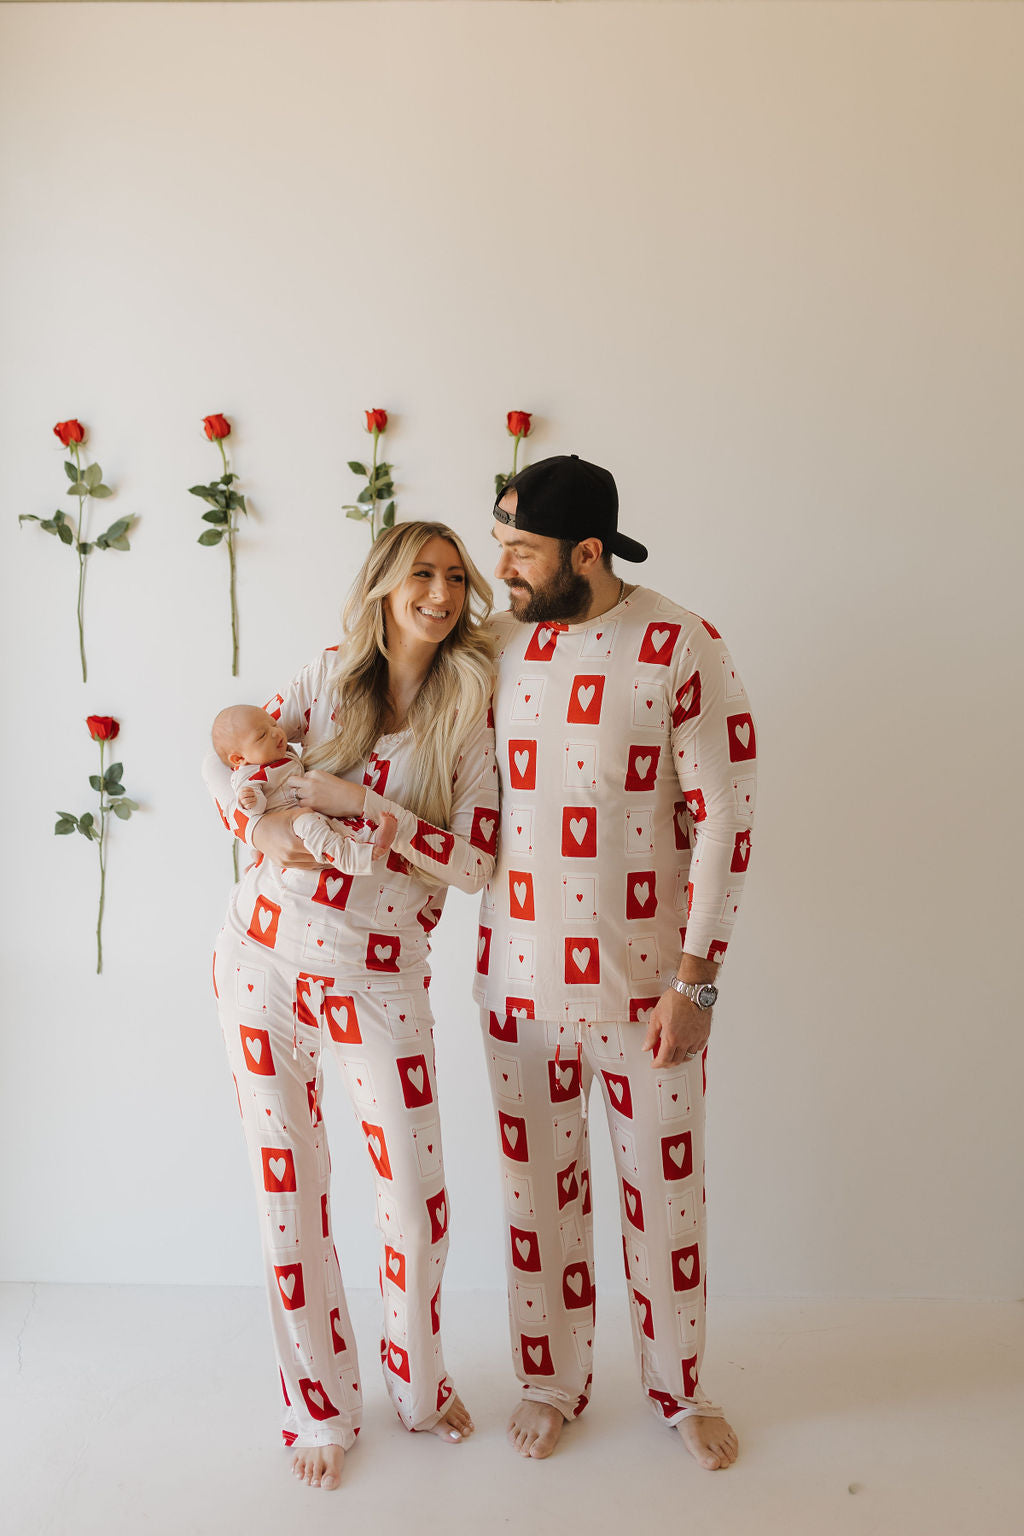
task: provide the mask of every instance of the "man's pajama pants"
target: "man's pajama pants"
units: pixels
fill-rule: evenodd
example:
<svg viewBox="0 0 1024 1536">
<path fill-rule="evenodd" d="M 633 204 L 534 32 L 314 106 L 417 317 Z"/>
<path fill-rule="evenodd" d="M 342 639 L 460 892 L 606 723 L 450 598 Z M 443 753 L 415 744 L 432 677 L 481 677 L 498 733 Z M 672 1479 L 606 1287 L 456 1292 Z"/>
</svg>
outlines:
<svg viewBox="0 0 1024 1536">
<path fill-rule="evenodd" d="M 512 1351 L 525 1397 L 556 1406 L 567 1419 L 581 1414 L 590 1396 L 595 1291 L 586 1099 L 595 1076 L 601 1085 L 614 1149 L 632 1329 L 643 1389 L 656 1416 L 671 1425 L 693 1414 L 718 1414 L 697 1384 L 705 1337 L 704 1062 L 701 1058 L 662 1070 L 652 1068 L 652 1054 L 640 1051 L 644 1030 L 636 1024 L 596 1023 L 562 1024 L 483 1011 L 482 1020 L 500 1143 L 506 1218 L 506 1254 Z"/>
<path fill-rule="evenodd" d="M 344 980 L 297 971 L 225 928 L 218 941 L 214 970 L 221 1025 L 237 1091 L 259 1208 L 266 1285 L 285 1406 L 283 1432 L 286 1445 L 352 1445 L 360 1423 L 361 1397 L 355 1345 L 330 1226 L 329 1197 L 330 1160 L 322 1118 L 321 1048 L 335 1053 L 361 1127 L 376 1181 L 384 1321 L 381 1356 L 386 1385 L 400 1418 L 408 1429 L 426 1429 L 438 1421 L 454 1391 L 443 1364 L 440 1340 L 440 1285 L 448 1241 L 448 1205 L 443 1173 L 430 1009 L 421 980 L 402 993 L 352 992 Z"/>
</svg>

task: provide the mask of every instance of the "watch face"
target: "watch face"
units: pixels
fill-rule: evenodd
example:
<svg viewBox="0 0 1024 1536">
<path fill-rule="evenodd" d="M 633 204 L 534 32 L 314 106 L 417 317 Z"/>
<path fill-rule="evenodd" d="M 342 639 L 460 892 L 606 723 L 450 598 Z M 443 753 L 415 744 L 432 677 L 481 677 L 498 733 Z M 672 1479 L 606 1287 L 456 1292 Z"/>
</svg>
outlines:
<svg viewBox="0 0 1024 1536">
<path fill-rule="evenodd" d="M 712 1008 L 717 1000 L 718 990 L 713 984 L 705 984 L 700 987 L 697 993 L 696 1000 L 698 1006 L 704 1009 Z"/>
</svg>

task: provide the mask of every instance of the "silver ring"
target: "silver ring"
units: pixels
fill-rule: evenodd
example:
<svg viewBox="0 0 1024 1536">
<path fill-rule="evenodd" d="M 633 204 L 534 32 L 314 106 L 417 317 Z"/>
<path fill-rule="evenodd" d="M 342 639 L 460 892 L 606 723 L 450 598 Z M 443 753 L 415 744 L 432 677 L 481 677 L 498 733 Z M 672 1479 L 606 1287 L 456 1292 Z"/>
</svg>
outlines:
<svg viewBox="0 0 1024 1536">
<path fill-rule="evenodd" d="M 684 1059 L 693 1059 L 698 1053 L 695 1051 L 688 1051 L 684 1053 Z"/>
</svg>

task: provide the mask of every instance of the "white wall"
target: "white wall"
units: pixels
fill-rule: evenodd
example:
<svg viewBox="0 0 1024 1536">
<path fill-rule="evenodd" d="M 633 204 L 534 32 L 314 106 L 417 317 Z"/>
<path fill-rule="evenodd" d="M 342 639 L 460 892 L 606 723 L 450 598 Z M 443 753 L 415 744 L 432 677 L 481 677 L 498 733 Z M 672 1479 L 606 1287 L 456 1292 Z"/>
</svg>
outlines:
<svg viewBox="0 0 1024 1536">
<path fill-rule="evenodd" d="M 4 373 L 0 462 L 9 720 L 28 740 L 5 794 L 12 869 L 4 926 L 2 1269 L 6 1279 L 243 1282 L 258 1276 L 252 1198 L 207 974 L 230 862 L 196 775 L 210 716 L 230 699 L 261 699 L 336 632 L 336 614 L 367 537 L 341 516 L 365 406 L 388 408 L 402 515 L 449 518 L 489 569 L 490 484 L 508 459 L 507 408 L 536 412 L 532 456 L 575 450 L 615 470 L 627 528 L 652 547 L 645 579 L 717 621 L 739 661 L 759 713 L 763 782 L 757 859 L 714 1033 L 709 1172 L 715 1287 L 729 1293 L 1011 1296 L 1021 1291 L 1018 972 L 1021 474 L 1024 10 L 1001 5 L 348 4 L 2 6 Z M 454 896 L 435 948 L 440 1062 L 454 1223 L 452 1286 L 500 1285 L 498 1181 L 467 973 L 475 904 Z M 97 555 L 89 576 L 90 684 L 76 678 L 73 557 L 16 515 L 52 512 L 64 481 L 52 422 L 80 415 L 117 496 L 101 510 L 139 516 L 131 555 Z M 51 836 L 57 807 L 87 807 L 95 754 L 81 721 L 88 712 L 118 715 L 127 785 L 146 812 L 111 835 L 105 975 L 92 975 L 94 855 L 82 840 Z M 234 458 L 255 510 L 241 549 L 242 677 L 228 676 L 224 552 L 198 548 L 199 506 L 185 488 L 219 469 L 199 419 L 214 410 L 232 417 Z M 341 1255 L 351 1284 L 372 1284 L 374 1251 L 368 1174 L 337 1081 L 331 1094 Z M 606 1157 L 600 1260 L 605 1285 L 620 1283 Z"/>
</svg>

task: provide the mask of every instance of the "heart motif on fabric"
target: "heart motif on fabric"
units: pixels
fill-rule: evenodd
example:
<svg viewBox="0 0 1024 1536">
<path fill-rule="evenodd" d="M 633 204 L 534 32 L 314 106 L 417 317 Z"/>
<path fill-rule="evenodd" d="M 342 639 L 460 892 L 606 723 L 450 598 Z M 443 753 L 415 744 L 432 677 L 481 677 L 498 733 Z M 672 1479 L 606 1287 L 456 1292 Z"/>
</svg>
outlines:
<svg viewBox="0 0 1024 1536">
<path fill-rule="evenodd" d="M 257 1063 L 261 1060 L 262 1050 L 262 1040 L 258 1038 L 245 1037 L 245 1045 L 248 1052 Z"/>
</svg>

